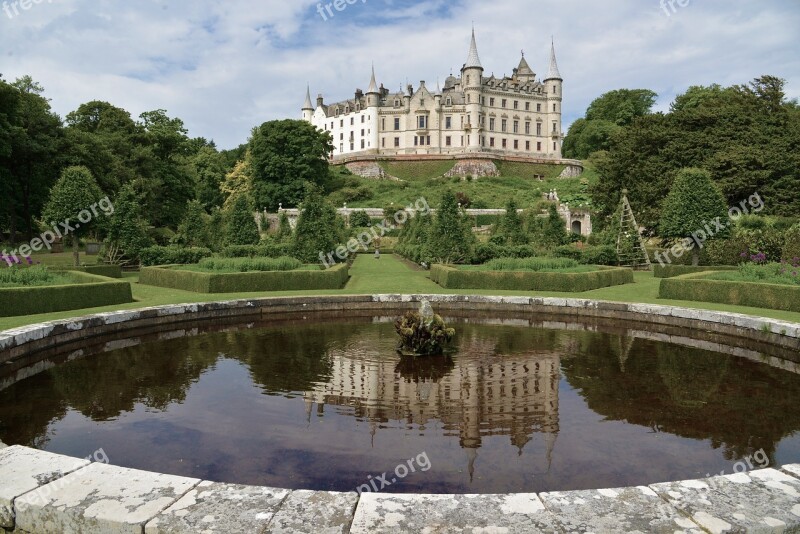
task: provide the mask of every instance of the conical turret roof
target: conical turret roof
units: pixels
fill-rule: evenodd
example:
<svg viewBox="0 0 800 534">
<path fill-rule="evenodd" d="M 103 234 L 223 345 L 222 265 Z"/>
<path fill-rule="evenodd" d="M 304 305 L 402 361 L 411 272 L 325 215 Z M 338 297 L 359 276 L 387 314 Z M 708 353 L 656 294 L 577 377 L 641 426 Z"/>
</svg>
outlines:
<svg viewBox="0 0 800 534">
<path fill-rule="evenodd" d="M 527 62 L 523 54 L 517 69 L 517 74 L 520 76 L 534 76 L 534 73 Z"/>
<path fill-rule="evenodd" d="M 311 101 L 310 92 L 310 86 L 307 86 L 307 92 L 303 108 L 301 109 L 306 110 L 313 110 L 314 108 Z"/>
<path fill-rule="evenodd" d="M 556 79 L 563 80 L 560 74 L 558 67 L 554 46 L 554 42 L 551 41 L 551 51 L 550 64 L 548 72 L 546 79 Z"/>
<path fill-rule="evenodd" d="M 472 34 L 469 54 L 464 68 L 483 68 L 480 61 L 477 48 L 474 29 L 473 28 Z"/>
<path fill-rule="evenodd" d="M 379 93 L 379 89 L 378 91 L 375 75 L 374 66 L 373 64 L 370 83 L 367 91 L 366 94 L 377 93 Z"/>
</svg>

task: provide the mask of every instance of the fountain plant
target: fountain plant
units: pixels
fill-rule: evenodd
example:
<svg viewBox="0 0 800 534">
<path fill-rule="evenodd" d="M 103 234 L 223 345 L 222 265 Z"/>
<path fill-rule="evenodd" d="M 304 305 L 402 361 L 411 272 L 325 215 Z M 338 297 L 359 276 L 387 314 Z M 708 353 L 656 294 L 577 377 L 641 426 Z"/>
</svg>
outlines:
<svg viewBox="0 0 800 534">
<path fill-rule="evenodd" d="M 418 356 L 439 354 L 443 352 L 445 345 L 451 341 L 455 334 L 455 329 L 447 327 L 442 318 L 434 312 L 428 301 L 423 301 L 420 306 L 420 310 L 416 312 L 408 312 L 395 322 L 395 328 L 401 339 L 397 350 L 404 355 L 413 355 Z"/>
</svg>

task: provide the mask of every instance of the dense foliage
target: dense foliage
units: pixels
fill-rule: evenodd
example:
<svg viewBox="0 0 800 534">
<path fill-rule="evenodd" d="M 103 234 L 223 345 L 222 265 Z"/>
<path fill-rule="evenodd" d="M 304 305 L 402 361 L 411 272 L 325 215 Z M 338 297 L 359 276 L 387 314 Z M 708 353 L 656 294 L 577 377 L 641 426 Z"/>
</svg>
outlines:
<svg viewBox="0 0 800 534">
<path fill-rule="evenodd" d="M 225 231 L 226 241 L 227 245 L 255 245 L 259 243 L 260 237 L 258 226 L 256 222 L 252 205 L 247 195 L 241 195 L 236 198 L 227 215 L 227 222 Z"/>
</svg>

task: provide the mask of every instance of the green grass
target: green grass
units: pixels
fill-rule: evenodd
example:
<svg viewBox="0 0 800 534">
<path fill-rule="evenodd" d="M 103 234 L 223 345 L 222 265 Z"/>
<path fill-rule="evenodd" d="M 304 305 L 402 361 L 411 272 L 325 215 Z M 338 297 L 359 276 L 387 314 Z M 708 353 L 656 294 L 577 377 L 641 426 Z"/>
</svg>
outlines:
<svg viewBox="0 0 800 534">
<path fill-rule="evenodd" d="M 40 265 L 36 265 L 31 267 L 12 267 L 0 266 L 0 288 L 38 287 L 49 286 L 64 285 L 73 283 L 70 277 L 67 274 L 51 272 L 46 266 Z"/>
<path fill-rule="evenodd" d="M 549 292 L 529 292 L 494 290 L 447 290 L 440 287 L 429 279 L 427 271 L 414 270 L 407 262 L 395 256 L 383 255 L 379 261 L 368 255 L 359 255 L 351 269 L 351 279 L 344 289 L 338 290 L 264 292 L 250 292 L 215 295 L 201 294 L 138 284 L 138 273 L 126 273 L 123 279 L 132 282 L 135 303 L 64 312 L 18 317 L 0 318 L 0 330 L 41 322 L 68 318 L 96 313 L 177 304 L 268 297 L 390 293 L 413 293 L 518 296 L 536 296 L 586 299 L 668 305 L 699 309 L 740 313 L 800 323 L 800 313 L 722 304 L 675 300 L 658 299 L 659 279 L 654 278 L 650 272 L 634 272 L 635 283 L 577 293 Z"/>
<path fill-rule="evenodd" d="M 707 276 L 706 279 L 773 284 L 778 284 L 794 286 L 800 286 L 800 266 L 796 267 L 790 264 L 785 264 L 773 263 L 765 265 L 746 264 L 741 266 L 735 271 L 718 272 Z"/>
<path fill-rule="evenodd" d="M 577 207 L 588 201 L 584 179 L 588 179 L 590 183 L 599 178 L 590 166 L 586 174 L 578 178 L 558 179 L 563 166 L 538 165 L 524 163 L 500 162 L 501 176 L 481 178 L 477 180 L 463 180 L 459 177 L 439 178 L 453 165 L 453 161 L 435 162 L 384 162 L 390 173 L 405 181 L 378 180 L 362 178 L 355 175 L 347 177 L 348 190 L 364 190 L 368 192 L 367 198 L 346 198 L 342 190 L 330 193 L 329 198 L 334 205 L 340 206 L 345 202 L 352 208 L 380 208 L 392 204 L 405 206 L 421 197 L 425 197 L 434 208 L 446 190 L 465 193 L 473 203 L 490 208 L 503 208 L 512 197 L 520 208 L 530 208 L 543 199 L 542 195 L 553 189 L 557 190 L 561 199 Z M 545 180 L 532 179 L 533 174 L 545 175 Z"/>
</svg>

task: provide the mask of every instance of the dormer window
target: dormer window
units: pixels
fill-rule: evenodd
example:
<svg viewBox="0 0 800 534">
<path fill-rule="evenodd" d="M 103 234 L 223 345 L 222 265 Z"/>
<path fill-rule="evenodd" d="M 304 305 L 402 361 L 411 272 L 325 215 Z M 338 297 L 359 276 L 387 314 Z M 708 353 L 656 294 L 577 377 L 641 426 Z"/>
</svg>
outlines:
<svg viewBox="0 0 800 534">
<path fill-rule="evenodd" d="M 446 101 L 446 105 L 448 106 L 452 106 L 452 99 L 451 97 L 447 97 Z"/>
<path fill-rule="evenodd" d="M 395 99 L 394 102 L 394 107 L 400 107 L 400 101 L 399 99 Z"/>
<path fill-rule="evenodd" d="M 345 114 L 348 114 L 350 112 L 350 108 L 349 105 L 345 107 Z"/>
<path fill-rule="evenodd" d="M 340 114 L 340 108 L 338 107 L 336 107 L 335 112 L 335 116 L 337 116 L 337 118 Z"/>
</svg>

